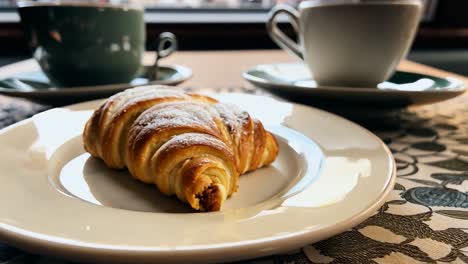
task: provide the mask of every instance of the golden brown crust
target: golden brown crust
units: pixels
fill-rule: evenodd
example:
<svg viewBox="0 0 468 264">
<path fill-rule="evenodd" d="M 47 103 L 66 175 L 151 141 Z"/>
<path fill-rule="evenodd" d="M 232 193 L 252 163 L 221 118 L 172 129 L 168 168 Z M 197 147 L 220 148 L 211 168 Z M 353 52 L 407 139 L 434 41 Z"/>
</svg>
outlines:
<svg viewBox="0 0 468 264">
<path fill-rule="evenodd" d="M 176 195 L 180 200 L 188 203 L 193 208 L 200 211 L 216 211 L 221 209 L 223 202 L 237 190 L 239 175 L 271 163 L 278 155 L 278 145 L 274 137 L 264 129 L 262 124 L 247 113 L 234 106 L 223 104 L 212 98 L 202 95 L 186 93 L 176 89 L 159 86 L 150 86 L 126 90 L 111 97 L 95 111 L 86 124 L 83 135 L 84 147 L 92 155 L 102 159 L 111 168 L 127 168 L 134 177 L 146 183 L 154 183 L 160 191 L 168 195 Z"/>
<path fill-rule="evenodd" d="M 252 161 L 248 170 L 249 171 L 259 168 L 261 163 L 262 163 L 263 156 L 262 155 L 264 151 L 267 137 L 265 135 L 265 131 L 262 124 L 258 121 L 256 120 L 254 123 L 254 144 L 253 142 L 254 149 L 252 157 Z"/>
<path fill-rule="evenodd" d="M 103 111 L 104 105 L 103 103 L 93 114 L 90 120 L 86 123 L 85 128 L 83 133 L 84 145 L 85 150 L 95 157 L 100 157 L 99 152 L 97 148 L 100 144 L 98 142 L 99 123 L 102 111 Z"/>
</svg>

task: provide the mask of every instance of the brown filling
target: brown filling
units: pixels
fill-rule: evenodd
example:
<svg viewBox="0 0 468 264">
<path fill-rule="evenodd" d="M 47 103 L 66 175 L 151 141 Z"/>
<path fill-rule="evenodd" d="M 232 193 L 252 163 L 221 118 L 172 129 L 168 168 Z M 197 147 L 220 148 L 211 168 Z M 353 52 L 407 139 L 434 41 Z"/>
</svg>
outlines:
<svg viewBox="0 0 468 264">
<path fill-rule="evenodd" d="M 195 196 L 199 201 L 200 209 L 202 211 L 219 211 L 221 207 L 220 191 L 217 185 L 210 185 L 200 193 Z"/>
</svg>

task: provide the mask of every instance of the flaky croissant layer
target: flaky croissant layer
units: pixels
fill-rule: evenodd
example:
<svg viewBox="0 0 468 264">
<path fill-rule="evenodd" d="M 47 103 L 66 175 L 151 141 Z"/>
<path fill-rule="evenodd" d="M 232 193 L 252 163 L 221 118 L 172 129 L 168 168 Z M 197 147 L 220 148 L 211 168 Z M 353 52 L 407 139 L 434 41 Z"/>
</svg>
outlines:
<svg viewBox="0 0 468 264">
<path fill-rule="evenodd" d="M 86 123 L 83 135 L 84 147 L 92 156 L 102 159 L 109 167 L 119 169 L 128 168 L 132 176 L 143 182 L 155 184 L 161 192 L 167 195 L 175 195 L 182 201 L 187 203 L 197 211 L 217 211 L 221 209 L 223 202 L 237 190 L 239 175 L 272 163 L 278 154 L 278 145 L 274 137 L 265 130 L 261 122 L 250 117 L 248 113 L 233 105 L 223 104 L 208 96 L 186 93 L 171 87 L 159 86 L 146 86 L 127 90 L 111 97 L 100 106 Z"/>
</svg>

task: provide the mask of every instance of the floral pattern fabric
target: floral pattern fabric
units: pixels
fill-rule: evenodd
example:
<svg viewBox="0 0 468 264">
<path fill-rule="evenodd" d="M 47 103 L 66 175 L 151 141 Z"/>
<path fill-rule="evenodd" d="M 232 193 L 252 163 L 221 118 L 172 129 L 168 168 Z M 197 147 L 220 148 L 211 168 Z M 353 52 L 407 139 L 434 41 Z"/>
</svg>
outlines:
<svg viewBox="0 0 468 264">
<path fill-rule="evenodd" d="M 371 217 L 352 229 L 330 238 L 286 254 L 239 262 L 264 264 L 271 263 L 395 263 L 468 263 L 468 95 L 450 101 L 430 106 L 414 108 L 400 112 L 395 125 L 374 126 L 368 127 L 384 141 L 393 153 L 397 166 L 397 180 L 394 188 L 384 205 Z M 4 97 L 0 97 L 0 126 L 2 127 L 25 118 L 48 107 Z M 16 264 L 29 263 L 70 263 L 63 260 L 29 254 L 0 242 L 0 263 Z M 257 93 L 266 94 L 260 90 L 248 88 L 242 89 L 231 88 L 217 91 Z"/>
</svg>

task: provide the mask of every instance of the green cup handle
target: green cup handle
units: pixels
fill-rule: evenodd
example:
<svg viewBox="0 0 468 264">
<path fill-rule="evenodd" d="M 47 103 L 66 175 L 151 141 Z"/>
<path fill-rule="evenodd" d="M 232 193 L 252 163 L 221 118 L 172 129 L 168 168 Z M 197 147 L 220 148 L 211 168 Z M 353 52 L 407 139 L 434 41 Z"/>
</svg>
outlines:
<svg viewBox="0 0 468 264">
<path fill-rule="evenodd" d="M 159 35 L 157 50 L 157 60 L 170 56 L 173 52 L 177 50 L 177 41 L 176 36 L 172 33 L 168 32 L 164 32 Z"/>
<path fill-rule="evenodd" d="M 159 60 L 166 57 L 170 56 L 173 52 L 177 50 L 177 41 L 176 36 L 172 33 L 168 32 L 164 32 L 160 34 L 157 42 L 156 57 L 153 65 L 148 68 L 146 73 L 147 77 L 151 79 L 152 80 L 157 80 L 158 78 L 158 74 Z"/>
</svg>

